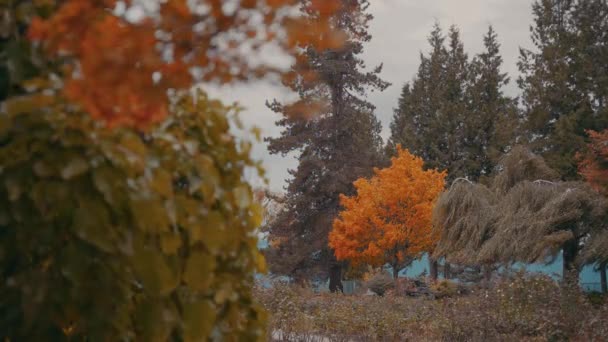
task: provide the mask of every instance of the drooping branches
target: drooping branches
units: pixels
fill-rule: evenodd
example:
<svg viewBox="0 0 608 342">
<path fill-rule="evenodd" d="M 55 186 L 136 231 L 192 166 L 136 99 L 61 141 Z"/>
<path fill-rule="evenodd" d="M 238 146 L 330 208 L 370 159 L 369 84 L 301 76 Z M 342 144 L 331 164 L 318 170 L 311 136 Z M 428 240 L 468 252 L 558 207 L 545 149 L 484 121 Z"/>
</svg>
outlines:
<svg viewBox="0 0 608 342">
<path fill-rule="evenodd" d="M 560 182 L 556 172 L 548 167 L 541 158 L 518 146 L 498 164 L 498 171 L 489 187 L 478 184 L 457 183 L 440 197 L 434 214 L 434 224 L 441 236 L 435 255 L 469 265 L 522 262 L 543 262 L 563 251 L 564 272 L 580 267 L 578 255 L 586 246 L 585 241 L 593 231 L 606 225 L 606 200 L 581 182 Z"/>
</svg>

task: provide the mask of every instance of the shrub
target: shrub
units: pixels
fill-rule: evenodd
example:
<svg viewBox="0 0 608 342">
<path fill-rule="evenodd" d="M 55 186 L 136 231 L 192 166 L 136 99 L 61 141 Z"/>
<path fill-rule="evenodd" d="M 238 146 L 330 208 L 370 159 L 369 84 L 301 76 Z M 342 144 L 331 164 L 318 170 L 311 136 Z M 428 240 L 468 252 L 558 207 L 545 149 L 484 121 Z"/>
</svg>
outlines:
<svg viewBox="0 0 608 342">
<path fill-rule="evenodd" d="M 403 341 L 407 340 L 480 341 L 500 341 L 525 340 L 529 341 L 594 340 L 604 340 L 608 333 L 608 326 L 604 323 L 608 317 L 608 303 L 593 306 L 580 290 L 565 284 L 560 284 L 548 277 L 519 274 L 512 278 L 499 280 L 494 288 L 474 290 L 466 296 L 455 294 L 434 300 L 424 297 L 382 296 L 345 296 L 337 294 L 314 294 L 310 290 L 286 286 L 255 293 L 271 314 L 269 330 L 289 332 L 280 337 L 286 341 L 314 340 L 324 336 L 329 341 Z M 437 288 L 454 290 L 454 283 L 447 283 Z"/>
<path fill-rule="evenodd" d="M 380 271 L 371 276 L 371 278 L 365 282 L 365 286 L 371 291 L 379 296 L 383 296 L 389 289 L 393 289 L 395 285 L 394 279 L 386 272 Z"/>
<path fill-rule="evenodd" d="M 183 96 L 175 106 L 175 113 L 162 125 L 143 135 L 128 129 L 106 130 L 97 126 L 84 114 L 72 111 L 70 106 L 58 104 L 42 109 L 31 103 L 24 103 L 14 114 L 0 115 L 0 267 L 3 279 L 0 283 L 0 338 L 17 341 L 38 340 L 167 340 L 171 335 L 190 340 L 204 340 L 213 333 L 217 338 L 231 340 L 253 339 L 263 336 L 263 311 L 252 301 L 253 272 L 264 262 L 257 250 L 253 232 L 260 220 L 260 208 L 253 204 L 251 190 L 242 178 L 244 167 L 256 165 L 249 159 L 247 145 L 239 146 L 230 134 L 229 116 L 233 110 L 199 93 L 197 97 Z"/>
</svg>

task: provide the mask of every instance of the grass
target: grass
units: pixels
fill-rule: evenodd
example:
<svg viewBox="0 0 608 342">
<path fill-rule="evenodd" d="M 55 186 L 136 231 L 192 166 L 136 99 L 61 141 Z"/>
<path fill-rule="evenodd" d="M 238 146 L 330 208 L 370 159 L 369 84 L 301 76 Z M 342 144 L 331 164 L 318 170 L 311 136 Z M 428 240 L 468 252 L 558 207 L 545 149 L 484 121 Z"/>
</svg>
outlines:
<svg viewBox="0 0 608 342">
<path fill-rule="evenodd" d="M 427 297 L 414 298 L 400 295 L 394 290 L 382 297 L 361 295 L 317 294 L 308 289 L 286 284 L 278 284 L 271 289 L 257 288 L 256 296 L 271 314 L 269 331 L 275 334 L 268 339 L 288 341 L 319 341 L 322 336 L 324 341 L 566 341 L 608 341 L 608 303 L 605 298 L 596 296 L 591 299 L 577 288 L 561 285 L 547 277 L 518 275 L 512 278 L 500 280 L 489 289 L 474 288 L 466 295 L 453 293 L 434 299 Z"/>
</svg>

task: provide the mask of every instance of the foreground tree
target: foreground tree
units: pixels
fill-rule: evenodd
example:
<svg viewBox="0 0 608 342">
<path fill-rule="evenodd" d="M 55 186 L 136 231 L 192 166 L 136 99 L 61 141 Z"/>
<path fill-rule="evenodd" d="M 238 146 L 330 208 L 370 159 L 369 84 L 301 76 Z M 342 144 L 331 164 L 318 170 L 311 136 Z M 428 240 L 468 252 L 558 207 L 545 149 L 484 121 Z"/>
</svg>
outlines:
<svg viewBox="0 0 608 342">
<path fill-rule="evenodd" d="M 172 119 L 144 135 L 128 129 L 102 130 L 84 114 L 62 103 L 0 116 L 0 162 L 3 166 L 0 175 L 0 270 L 4 280 L 0 285 L 0 330 L 3 338 L 14 340 L 119 340 L 127 337 L 146 340 L 182 339 L 188 341 L 204 340 L 212 335 L 227 339 L 252 340 L 264 337 L 264 311 L 252 302 L 253 271 L 263 271 L 264 262 L 256 247 L 255 228 L 261 221 L 261 208 L 253 203 L 250 186 L 243 182 L 243 168 L 256 165 L 249 159 L 246 144 L 239 146 L 229 132 L 229 116 L 233 110 L 199 93 L 196 97 L 183 96 L 173 105 Z"/>
<path fill-rule="evenodd" d="M 444 187 L 445 172 L 423 169 L 424 161 L 397 146 L 398 155 L 392 159 L 391 167 L 374 171 L 374 176 L 369 179 L 359 179 L 354 184 L 358 194 L 351 197 L 341 195 L 341 203 L 344 208 L 334 222 L 329 238 L 329 244 L 339 260 L 347 260 L 355 265 L 366 264 L 378 267 L 388 264 L 392 267 L 394 279 L 398 277 L 399 272 L 413 260 L 419 258 L 423 252 L 433 251 L 437 236 L 432 234 L 431 223 L 431 214 L 437 197 Z"/>
<path fill-rule="evenodd" d="M 490 187 L 475 183 L 459 182 L 439 198 L 434 215 L 434 223 L 441 235 L 435 255 L 470 265 L 478 265 L 544 262 L 562 252 L 564 276 L 578 272 L 582 264 L 580 254 L 589 243 L 589 235 L 606 225 L 607 201 L 583 182 L 560 182 L 558 172 L 548 167 L 541 158 L 518 146 L 498 164 L 501 170 L 493 179 Z"/>
<path fill-rule="evenodd" d="M 310 276 L 324 280 L 330 278 L 330 290 L 335 291 L 341 290 L 342 263 L 338 262 L 328 247 L 328 235 L 339 208 L 339 194 L 351 195 L 354 191 L 353 180 L 371 175 L 373 166 L 378 165 L 382 141 L 379 135 L 381 126 L 373 114 L 373 105 L 363 99 L 369 89 L 384 89 L 389 85 L 378 77 L 380 66 L 369 72 L 363 72 L 364 64 L 360 58 L 363 48 L 363 44 L 371 39 L 366 30 L 372 16 L 366 13 L 368 2 L 364 0 L 342 0 L 336 13 L 330 19 L 332 29 L 344 32 L 347 38 L 343 47 L 321 51 L 312 45 L 305 45 L 292 70 L 284 79 L 284 84 L 299 94 L 299 100 L 290 104 L 271 103 L 270 108 L 284 117 L 276 123 L 284 129 L 280 137 L 268 139 L 270 152 L 285 154 L 298 151 L 298 169 L 290 171 L 292 178 L 289 182 L 285 199 L 285 209 L 269 228 L 269 236 L 272 248 L 267 251 L 267 258 L 272 272 L 291 276 L 301 280 Z M 314 19 L 319 15 L 317 11 L 306 11 L 307 15 Z"/>
<path fill-rule="evenodd" d="M 322 49 L 342 45 L 342 35 L 329 29 L 328 17 L 333 14 L 337 2 L 333 0 L 314 0 L 305 2 L 302 6 L 318 13 L 314 21 L 304 18 L 285 15 L 286 9 L 301 2 L 297 0 L 239 1 L 228 7 L 223 1 L 189 0 L 169 0 L 144 4 L 136 1 L 98 0 L 56 0 L 42 1 L 26 0 L 3 2 L 3 19 L 9 21 L 6 27 L 25 19 L 29 37 L 39 44 L 61 69 L 65 84 L 63 92 L 68 99 L 80 105 L 91 115 L 112 125 L 125 125 L 145 128 L 164 119 L 168 112 L 168 90 L 184 89 L 199 81 L 214 81 L 222 83 L 253 78 L 281 71 L 272 65 L 251 63 L 251 57 L 270 44 L 289 54 L 295 53 L 298 44 L 310 44 Z M 139 7 L 140 16 L 133 15 L 132 7 Z M 17 32 L 21 38 L 24 32 Z"/>
</svg>

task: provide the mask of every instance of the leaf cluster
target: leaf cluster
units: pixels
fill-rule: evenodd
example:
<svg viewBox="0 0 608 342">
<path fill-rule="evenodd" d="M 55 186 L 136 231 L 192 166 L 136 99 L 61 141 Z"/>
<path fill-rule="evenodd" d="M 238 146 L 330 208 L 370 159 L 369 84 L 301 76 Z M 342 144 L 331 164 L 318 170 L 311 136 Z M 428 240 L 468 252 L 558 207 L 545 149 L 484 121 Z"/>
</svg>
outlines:
<svg viewBox="0 0 608 342">
<path fill-rule="evenodd" d="M 59 99 L 43 104 L 33 95 L 21 98 L 23 106 L 11 107 L 0 116 L 0 268 L 3 280 L 0 286 L 0 329 L 3 338 L 14 340 L 63 340 L 74 339 L 107 340 L 136 339 L 157 341 L 174 340 L 197 341 L 214 336 L 219 339 L 254 340 L 264 337 L 263 310 L 254 304 L 251 295 L 254 271 L 264 271 L 264 260 L 257 250 L 254 230 L 261 222 L 261 208 L 253 201 L 251 188 L 243 180 L 243 168 L 257 166 L 249 157 L 249 144 L 237 142 L 230 133 L 230 118 L 236 108 L 227 107 L 199 92 L 196 96 L 180 95 L 172 106 L 172 116 L 146 134 L 125 128 L 108 130 Z"/>
</svg>

